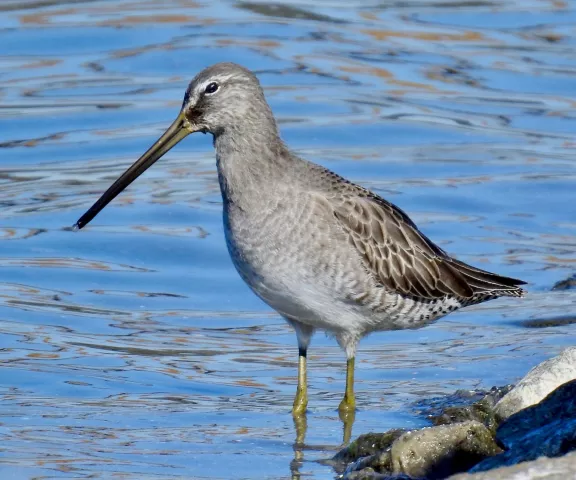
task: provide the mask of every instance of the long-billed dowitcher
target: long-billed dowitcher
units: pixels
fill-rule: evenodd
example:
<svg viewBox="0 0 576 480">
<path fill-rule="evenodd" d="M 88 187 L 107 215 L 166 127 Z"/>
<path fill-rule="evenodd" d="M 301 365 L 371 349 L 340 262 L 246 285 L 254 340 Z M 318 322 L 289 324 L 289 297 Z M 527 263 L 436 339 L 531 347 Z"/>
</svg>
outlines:
<svg viewBox="0 0 576 480">
<path fill-rule="evenodd" d="M 177 119 L 149 150 L 128 169 L 77 222 L 76 227 L 82 228 L 125 188 L 188 134 L 200 132 L 213 134 L 219 180 L 223 201 L 223 218 L 228 249 L 237 271 L 255 293 L 280 314 L 295 330 L 299 347 L 298 384 L 293 409 L 295 416 L 304 413 L 307 405 L 306 357 L 310 339 L 317 328 L 334 336 L 347 355 L 346 389 L 338 410 L 345 414 L 355 409 L 353 388 L 355 352 L 360 339 L 371 332 L 422 327 L 459 308 L 503 296 L 522 296 L 524 291 L 517 286 L 526 282 L 487 272 L 454 259 L 425 236 L 402 210 L 372 192 L 345 179 L 323 167 L 298 157 L 281 140 L 273 114 L 255 75 L 241 66 L 231 63 L 220 63 L 201 71 L 190 83 Z"/>
</svg>

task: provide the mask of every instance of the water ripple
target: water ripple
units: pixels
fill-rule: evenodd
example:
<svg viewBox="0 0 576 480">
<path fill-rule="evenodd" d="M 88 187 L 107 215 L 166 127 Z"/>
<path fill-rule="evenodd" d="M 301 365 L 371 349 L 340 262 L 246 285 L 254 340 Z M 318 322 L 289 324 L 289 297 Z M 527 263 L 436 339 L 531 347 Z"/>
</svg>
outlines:
<svg viewBox="0 0 576 480">
<path fill-rule="evenodd" d="M 0 26 L 0 357 L 3 365 L 0 389 L 1 478 L 85 478 L 98 476 L 140 479 L 181 478 L 333 478 L 335 472 L 323 461 L 335 452 L 343 434 L 336 410 L 344 385 L 344 356 L 332 339 L 317 334 L 309 351 L 310 410 L 305 438 L 289 414 L 295 387 L 297 353 L 293 331 L 242 284 L 228 258 L 221 225 L 221 202 L 211 141 L 203 136 L 188 138 L 119 197 L 88 228 L 76 233 L 70 227 L 115 178 L 148 148 L 176 116 L 186 84 L 199 69 L 218 61 L 237 61 L 258 72 L 285 139 L 295 151 L 377 191 L 407 211 L 430 237 L 464 261 L 529 281 L 530 295 L 522 301 L 507 299 L 469 308 L 422 330 L 376 334 L 362 341 L 357 360 L 358 405 L 354 433 L 425 425 L 411 405 L 462 388 L 484 388 L 513 382 L 533 365 L 572 343 L 574 290 L 550 291 L 554 285 L 573 274 L 576 244 L 574 215 L 575 37 L 576 10 L 563 1 L 410 0 L 383 5 L 379 2 L 233 2 L 124 0 L 116 2 L 2 2 Z"/>
</svg>

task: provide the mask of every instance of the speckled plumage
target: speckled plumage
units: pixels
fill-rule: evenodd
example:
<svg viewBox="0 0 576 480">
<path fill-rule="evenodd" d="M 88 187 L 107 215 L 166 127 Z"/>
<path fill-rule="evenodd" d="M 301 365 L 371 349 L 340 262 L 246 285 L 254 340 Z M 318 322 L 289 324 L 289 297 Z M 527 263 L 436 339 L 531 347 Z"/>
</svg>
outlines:
<svg viewBox="0 0 576 480">
<path fill-rule="evenodd" d="M 370 332 L 421 327 L 459 308 L 502 296 L 522 296 L 521 281 L 486 272 L 452 258 L 425 236 L 402 210 L 373 193 L 320 166 L 302 159 L 290 151 L 280 139 L 275 120 L 256 77 L 246 69 L 230 62 L 207 68 L 195 77 L 188 88 L 177 127 L 189 132 L 200 131 L 213 134 L 223 203 L 225 234 L 230 255 L 237 270 L 252 290 L 287 320 L 296 330 L 301 355 L 305 355 L 311 337 L 316 329 L 322 329 L 335 337 L 350 359 L 354 357 L 358 340 Z M 120 179 L 78 223 L 81 227 L 157 158 L 144 159 L 154 149 L 159 151 L 158 158 L 173 144 L 163 147 L 162 139 L 142 157 L 143 169 L 126 173 L 128 180 Z M 217 84 L 217 92 L 208 94 L 208 85 Z"/>
<path fill-rule="evenodd" d="M 268 169 L 261 184 L 255 181 L 254 188 L 243 188 L 239 197 L 224 195 L 224 218 L 228 247 L 235 265 L 243 278 L 262 299 L 291 321 L 302 323 L 301 347 L 306 349 L 310 328 L 320 328 L 335 336 L 350 358 L 354 355 L 357 342 L 362 336 L 374 331 L 421 327 L 460 307 L 505 295 L 520 296 L 523 291 L 516 286 L 519 282 L 482 271 L 453 259 L 423 235 L 403 212 L 383 199 L 319 166 L 297 158 L 287 150 L 278 155 L 276 151 L 277 170 Z"/>
</svg>

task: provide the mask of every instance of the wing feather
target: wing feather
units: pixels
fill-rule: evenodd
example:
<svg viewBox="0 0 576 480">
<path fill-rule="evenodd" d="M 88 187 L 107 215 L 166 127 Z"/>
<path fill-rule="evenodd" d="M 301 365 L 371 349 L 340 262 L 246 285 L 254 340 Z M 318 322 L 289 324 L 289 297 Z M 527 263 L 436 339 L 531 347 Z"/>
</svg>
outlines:
<svg viewBox="0 0 576 480">
<path fill-rule="evenodd" d="M 421 233 L 413 223 L 404 213 L 379 197 L 348 197 L 346 201 L 334 210 L 334 214 L 348 234 L 351 242 L 359 252 L 367 268 L 374 276 L 376 280 L 387 288 L 404 295 L 433 299 L 451 295 L 470 297 L 475 293 L 461 273 L 453 267 L 448 256 Z"/>
<path fill-rule="evenodd" d="M 374 276 L 375 281 L 389 289 L 405 295 L 427 299 L 435 299 L 450 295 L 468 299 L 476 295 L 521 296 L 525 293 L 519 286 L 526 282 L 492 273 L 466 264 L 451 257 L 424 235 L 402 210 L 374 193 L 350 182 L 335 173 L 317 165 L 307 164 L 316 172 L 320 171 L 320 175 L 306 176 L 320 195 L 318 199 L 336 218 L 340 226 L 358 252 L 367 271 Z"/>
</svg>

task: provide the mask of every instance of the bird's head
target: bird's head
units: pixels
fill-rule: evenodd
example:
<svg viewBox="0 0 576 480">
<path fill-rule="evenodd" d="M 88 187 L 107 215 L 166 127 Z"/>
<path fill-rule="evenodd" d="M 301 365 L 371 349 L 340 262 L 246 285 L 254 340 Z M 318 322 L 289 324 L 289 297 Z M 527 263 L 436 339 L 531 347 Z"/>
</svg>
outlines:
<svg viewBox="0 0 576 480">
<path fill-rule="evenodd" d="M 267 129 L 275 133 L 276 128 L 273 116 L 265 99 L 260 83 L 254 74 L 242 66 L 232 63 L 219 63 L 203 70 L 191 81 L 186 91 L 182 107 L 176 119 L 158 140 L 127 170 L 114 183 L 86 213 L 75 223 L 75 228 L 80 229 L 90 222 L 103 208 L 145 171 L 185 137 L 194 132 L 210 133 L 217 137 L 228 131 L 234 131 L 241 136 L 247 131 L 258 132 Z"/>
</svg>

